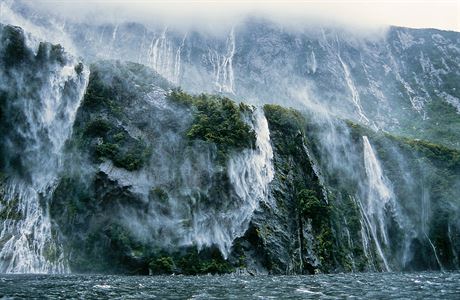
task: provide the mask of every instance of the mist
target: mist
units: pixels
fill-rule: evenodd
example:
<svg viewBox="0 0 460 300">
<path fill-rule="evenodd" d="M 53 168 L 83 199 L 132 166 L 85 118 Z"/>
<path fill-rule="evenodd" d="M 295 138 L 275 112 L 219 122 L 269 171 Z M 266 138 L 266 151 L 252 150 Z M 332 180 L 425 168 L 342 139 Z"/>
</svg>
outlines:
<svg viewBox="0 0 460 300">
<path fill-rule="evenodd" d="M 5 137 L 15 137 L 34 130 L 12 149 L 5 147 L 6 161 L 12 162 L 17 149 L 24 148 L 34 155 L 21 157 L 30 181 L 25 183 L 46 195 L 44 210 L 36 210 L 36 219 L 49 216 L 48 227 L 62 228 L 62 249 L 72 249 L 61 260 L 75 270 L 93 270 L 93 253 L 118 252 L 127 269 L 141 266 L 144 273 L 165 252 L 218 249 L 221 259 L 231 260 L 244 254 L 248 263 L 262 266 L 255 269 L 286 274 L 312 272 L 438 269 L 458 267 L 459 240 L 458 165 L 460 95 L 457 86 L 460 63 L 459 33 L 388 26 L 431 27 L 456 30 L 456 4 L 452 1 L 368 1 L 167 1 L 23 1 L 0 1 L 0 23 L 16 25 L 4 27 L 0 52 L 6 60 L 4 82 L 0 87 L 6 96 L 16 84 L 23 98 L 0 97 L 0 105 L 20 103 L 2 110 L 15 117 L 14 109 L 24 113 L 24 125 L 15 125 L 16 119 L 5 119 Z M 229 118 L 244 121 L 255 140 L 241 149 L 231 143 L 236 130 L 216 131 Z M 214 95 L 211 101 L 227 98 L 233 114 L 189 100 L 202 93 Z M 314 196 L 324 214 L 319 221 L 304 208 L 301 194 Z M 218 132 L 216 137 L 207 133 L 195 136 L 191 129 L 203 127 Z M 45 60 L 65 51 L 69 52 L 68 66 L 60 55 L 53 61 Z M 39 197 L 25 196 L 20 202 L 40 204 Z M 100 270 L 111 268 L 114 258 L 107 256 Z M 10 176 L 20 168 L 14 165 L 0 170 Z M 172 98 L 174 88 L 184 90 L 183 99 Z M 40 241 L 52 240 L 52 231 L 47 229 Z M 66 101 L 66 88 L 73 87 L 71 101 Z M 46 250 L 34 255 L 47 263 Z M 261 262 L 258 250 L 274 261 Z M 49 77 L 34 75 L 47 71 L 41 64 L 49 67 Z M 18 50 L 27 49 L 29 63 Z M 47 149 L 48 140 L 55 141 L 55 149 Z M 29 94 L 35 100 L 30 113 Z M 25 232 L 20 225 L 7 228 Z M 56 116 L 56 122 L 49 122 L 47 115 Z M 345 254 L 334 258 L 331 250 Z M 14 200 L 15 190 L 5 199 Z M 88 264 L 82 269 L 80 258 Z M 121 243 L 113 248 L 112 240 Z M 329 247 L 319 243 L 328 240 Z"/>
<path fill-rule="evenodd" d="M 359 1 L 299 1 L 295 0 L 285 1 L 246 1 L 236 0 L 198 1 L 187 1 L 181 0 L 173 1 L 151 0 L 125 2 L 110 0 L 87 1 L 57 0 L 47 0 L 29 1 L 22 1 L 35 9 L 51 13 L 73 21 L 79 21 L 99 24 L 129 21 L 134 21 L 149 25 L 166 24 L 173 26 L 184 28 L 218 30 L 232 25 L 249 16 L 253 16 L 265 18 L 287 25 L 321 25 L 350 26 L 356 29 L 370 29 L 391 25 L 418 28 L 435 28 L 447 30 L 460 30 L 458 1 L 451 0 L 443 1 L 385 1 L 381 0 Z"/>
</svg>

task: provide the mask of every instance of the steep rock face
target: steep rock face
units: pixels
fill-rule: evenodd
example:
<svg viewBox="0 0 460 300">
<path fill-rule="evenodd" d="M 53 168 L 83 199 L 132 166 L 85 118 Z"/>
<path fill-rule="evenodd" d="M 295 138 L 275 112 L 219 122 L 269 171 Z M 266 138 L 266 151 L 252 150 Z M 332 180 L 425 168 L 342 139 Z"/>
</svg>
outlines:
<svg viewBox="0 0 460 300">
<path fill-rule="evenodd" d="M 460 33 L 428 29 L 413 29 L 393 27 L 362 33 L 355 33 L 348 30 L 315 26 L 293 28 L 261 19 L 249 18 L 218 34 L 211 34 L 203 30 L 186 31 L 174 29 L 163 24 L 147 27 L 137 23 L 104 24 L 98 25 L 71 23 L 52 15 L 46 16 L 20 1 L 3 5 L 2 19 L 6 22 L 15 22 L 44 37 L 44 33 L 91 61 L 103 59 L 117 59 L 137 62 L 151 67 L 168 80 L 190 92 L 226 93 L 239 100 L 243 99 L 252 103 L 273 103 L 314 110 L 320 107 L 344 118 L 351 119 L 371 127 L 385 130 L 415 138 L 422 138 L 453 147 L 458 148 L 460 95 L 458 86 L 460 70 Z"/>
<path fill-rule="evenodd" d="M 251 226 L 242 241 L 237 241 L 236 245 L 247 251 L 250 259 L 255 261 L 269 272 L 276 274 L 291 274 L 314 273 L 316 269 L 327 272 L 330 268 L 332 248 L 321 243 L 331 243 L 333 238 L 330 234 L 329 219 L 328 205 L 322 194 L 321 188 L 308 156 L 304 133 L 305 125 L 303 117 L 296 111 L 273 105 L 265 105 L 264 110 L 269 124 L 271 141 L 273 146 L 275 176 L 270 186 L 270 201 L 257 212 L 252 219 Z M 309 200 L 314 200 L 318 201 L 315 213 L 308 210 Z M 320 217 L 311 219 L 311 215 L 318 213 L 325 213 Z M 302 199 L 302 193 L 309 193 L 308 199 Z"/>
<path fill-rule="evenodd" d="M 65 142 L 70 136 L 75 115 L 86 86 L 88 71 L 84 65 L 66 52 L 61 46 L 47 43 L 39 43 L 36 48 L 31 47 L 30 38 L 21 28 L 0 24 L 0 134 L 1 138 L 0 155 L 0 172 L 1 176 L 0 191 L 0 272 L 62 272 L 68 269 L 60 243 L 56 238 L 56 232 L 48 213 L 50 198 L 63 163 L 62 154 Z"/>
<path fill-rule="evenodd" d="M 230 30 L 224 38 L 194 31 L 186 35 L 170 30 L 149 31 L 139 24 L 93 26 L 70 23 L 63 33 L 88 60 L 112 57 L 140 62 L 95 61 L 86 90 L 87 68 L 64 53 L 62 47 L 30 40 L 17 28 L 2 29 L 2 76 L 9 85 L 2 86 L 1 105 L 2 161 L 1 217 L 7 234 L 0 239 L 2 270 L 10 272 L 59 272 L 72 271 L 146 274 L 177 273 L 189 274 L 230 272 L 245 269 L 251 273 L 291 274 L 342 271 L 374 271 L 436 269 L 459 269 L 459 165 L 458 138 L 457 83 L 449 80 L 458 76 L 458 33 L 393 28 L 378 38 L 352 38 L 341 30 L 322 29 L 293 33 L 267 21 L 250 20 Z M 223 95 L 253 103 L 278 102 L 295 106 L 298 111 L 267 104 L 263 109 L 235 103 Z M 188 91 L 218 92 L 221 96 L 191 95 L 172 87 L 178 83 Z M 431 142 L 399 137 L 376 128 L 426 138 Z M 30 18 L 35 29 L 50 22 L 37 15 Z M 25 209 L 36 208 L 23 220 Z"/>
<path fill-rule="evenodd" d="M 291 274 L 333 271 L 341 263 L 333 263 L 333 238 L 330 227 L 330 208 L 324 197 L 322 188 L 311 164 L 305 139 L 305 121 L 300 113 L 275 106 L 266 106 L 263 113 L 243 104 L 238 105 L 228 99 L 209 96 L 193 97 L 179 91 L 168 91 L 172 86 L 152 71 L 138 64 L 105 61 L 92 65 L 89 84 L 75 121 L 73 137 L 68 144 L 66 168 L 54 193 L 51 208 L 51 216 L 58 224 L 68 250 L 68 260 L 73 271 L 81 271 L 149 273 L 178 272 L 188 274 L 211 272 L 227 272 L 239 267 L 255 273 Z"/>
<path fill-rule="evenodd" d="M 268 141 L 268 130 L 264 116 L 247 105 L 237 105 L 229 99 L 205 95 L 193 97 L 179 91 L 170 91 L 171 85 L 150 69 L 138 64 L 107 61 L 92 65 L 89 84 L 74 125 L 74 134 L 67 147 L 67 167 L 54 194 L 51 215 L 59 225 L 69 248 L 69 264 L 74 271 L 99 271 L 148 273 L 149 267 L 152 272 L 178 272 L 188 274 L 229 271 L 231 266 L 225 259 L 229 256 L 234 239 L 244 234 L 253 213 L 266 198 L 266 189 L 271 177 L 270 145 Z M 171 268 L 164 269 L 164 262 L 170 262 Z"/>
<path fill-rule="evenodd" d="M 386 209 L 387 213 L 391 210 L 392 216 L 387 218 L 393 219 L 393 225 L 386 225 L 389 243 L 387 252 L 393 263 L 400 265 L 403 269 L 418 270 L 425 268 L 436 269 L 458 269 L 458 234 L 457 219 L 459 200 L 457 193 L 460 172 L 458 151 L 424 141 L 407 139 L 385 134 L 376 134 L 355 126 L 352 131 L 353 138 L 359 141 L 363 140 L 363 136 L 368 136 L 372 150 L 378 159 L 388 190 L 391 209 Z M 363 147 L 365 151 L 366 142 Z"/>
</svg>

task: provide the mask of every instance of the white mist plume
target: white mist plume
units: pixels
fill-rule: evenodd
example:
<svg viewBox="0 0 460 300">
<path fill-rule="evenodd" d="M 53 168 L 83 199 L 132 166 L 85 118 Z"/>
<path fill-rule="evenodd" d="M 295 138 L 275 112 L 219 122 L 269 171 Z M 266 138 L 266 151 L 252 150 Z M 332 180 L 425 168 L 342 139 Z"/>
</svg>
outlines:
<svg viewBox="0 0 460 300">
<path fill-rule="evenodd" d="M 323 1 L 316 0 L 310 1 L 294 0 L 284 1 L 274 0 L 270 1 L 252 0 L 248 1 L 236 0 L 219 0 L 215 1 L 199 0 L 186 1 L 182 0 L 167 1 L 161 0 L 141 0 L 130 1 L 108 0 L 87 1 L 61 0 L 30 0 L 24 2 L 36 8 L 57 14 L 72 20 L 95 22 L 137 21 L 151 24 L 168 23 L 172 25 L 207 26 L 211 29 L 232 23 L 237 19 L 250 15 L 256 15 L 269 18 L 287 24 L 291 23 L 308 22 L 344 25 L 345 24 L 361 27 L 388 25 L 394 25 L 421 28 L 432 27 L 460 31 L 460 25 L 458 21 L 459 5 L 458 1 L 452 0 L 437 1 L 417 0 L 405 0 L 401 1 L 385 0 L 352 1 L 348 0 Z"/>
</svg>

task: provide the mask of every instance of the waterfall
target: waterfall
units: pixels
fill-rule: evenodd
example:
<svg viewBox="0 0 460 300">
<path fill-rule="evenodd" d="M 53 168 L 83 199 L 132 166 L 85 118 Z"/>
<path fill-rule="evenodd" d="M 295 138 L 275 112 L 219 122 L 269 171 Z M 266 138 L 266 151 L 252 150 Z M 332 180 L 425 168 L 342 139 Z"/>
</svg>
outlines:
<svg viewBox="0 0 460 300">
<path fill-rule="evenodd" d="M 327 192 L 325 180 L 318 163 L 317 158 L 312 155 L 305 142 L 304 140 L 303 142 L 303 146 L 304 150 L 307 155 L 308 158 L 311 163 L 312 168 L 314 173 L 317 177 L 320 185 L 321 187 L 322 194 L 327 204 L 328 202 L 329 204 L 328 196 L 328 192 Z"/>
<path fill-rule="evenodd" d="M 187 33 L 185 33 L 181 43 L 176 52 L 175 58 L 173 80 L 172 82 L 176 84 L 179 84 L 180 82 L 181 68 L 181 59 L 182 51 L 184 47 L 186 38 L 187 38 Z"/>
<path fill-rule="evenodd" d="M 428 191 L 425 189 L 423 189 L 422 197 L 421 218 L 421 229 L 423 234 L 427 240 L 432 250 L 438 265 L 441 270 L 443 270 L 443 266 L 440 260 L 435 247 L 428 234 L 428 229 L 429 217 L 430 219 L 429 213 L 431 210 Z"/>
<path fill-rule="evenodd" d="M 253 119 L 250 123 L 256 133 L 256 149 L 247 149 L 232 156 L 228 161 L 227 172 L 231 184 L 237 196 L 237 203 L 229 210 L 222 214 L 214 225 L 216 230 L 223 234 L 206 236 L 207 241 L 202 241 L 207 245 L 216 244 L 225 258 L 228 256 L 234 239 L 243 235 L 246 231 L 253 214 L 259 207 L 260 201 L 268 201 L 268 187 L 274 176 L 274 168 L 272 164 L 273 154 L 270 139 L 268 124 L 262 109 L 255 109 Z"/>
<path fill-rule="evenodd" d="M 361 216 L 360 220 L 361 230 L 360 230 L 364 254 L 368 261 L 370 263 L 374 270 L 375 270 L 375 265 L 372 253 L 370 247 L 370 240 L 371 238 L 369 232 L 369 227 L 365 221 L 364 212 L 363 214 L 362 208 L 360 204 L 357 205 L 360 209 Z"/>
<path fill-rule="evenodd" d="M 254 119 L 253 128 L 256 133 L 257 138 L 256 143 L 256 150 L 246 150 L 234 156 L 229 160 L 228 167 L 228 174 L 231 182 L 238 196 L 247 208 L 242 210 L 243 218 L 240 217 L 241 221 L 238 223 L 243 223 L 248 222 L 254 210 L 258 208 L 260 201 L 267 201 L 268 190 L 268 186 L 274 177 L 274 168 L 272 164 L 273 152 L 270 142 L 270 134 L 267 121 L 261 108 L 254 111 Z M 247 228 L 240 228 L 240 234 L 244 233 Z"/>
<path fill-rule="evenodd" d="M 272 163 L 273 153 L 271 145 L 268 124 L 262 109 L 255 109 L 253 113 L 245 119 L 248 124 L 256 133 L 256 148 L 230 153 L 225 167 L 217 165 L 210 150 L 197 145 L 190 148 L 189 141 L 183 139 L 183 133 L 179 129 L 177 133 L 165 132 L 161 124 L 168 124 L 171 116 L 176 122 L 188 119 L 189 115 L 179 115 L 180 111 L 164 106 L 162 101 L 152 102 L 158 112 L 157 131 L 163 133 L 158 135 L 151 165 L 144 170 L 133 172 L 114 167 L 112 163 L 108 162 L 100 164 L 100 170 L 108 175 L 110 179 L 128 188 L 134 193 L 142 196 L 150 208 L 145 212 L 128 208 L 123 208 L 120 218 L 129 229 L 140 238 L 152 237 L 152 244 L 167 248 L 196 246 L 199 250 L 208 247 L 216 246 L 225 258 L 229 255 L 234 240 L 244 234 L 254 213 L 259 207 L 260 202 L 268 202 L 268 187 L 274 176 L 274 168 Z M 149 195 L 161 193 L 163 201 Z M 188 129 L 189 123 L 185 123 L 176 127 L 183 126 Z M 174 159 L 170 156 L 174 152 Z"/>
<path fill-rule="evenodd" d="M 385 246 L 389 246 L 385 217 L 385 212 L 388 205 L 391 209 L 395 206 L 393 205 L 394 195 L 390 187 L 388 179 L 384 175 L 382 169 L 373 149 L 366 135 L 363 138 L 364 164 L 368 182 L 368 189 L 366 199 L 362 204 L 361 207 L 365 222 L 368 227 L 371 234 L 379 255 L 383 262 L 386 270 L 390 271 L 389 265 L 383 251 L 381 244 L 382 239 Z"/>
<path fill-rule="evenodd" d="M 150 46 L 148 52 L 147 64 L 160 74 L 171 82 L 176 85 L 180 83 L 181 59 L 182 50 L 184 46 L 187 35 L 185 34 L 181 44 L 179 46 L 175 51 L 173 50 L 174 46 L 172 41 L 168 40 L 167 35 L 167 26 L 158 38 L 153 38 Z"/>
<path fill-rule="evenodd" d="M 347 85 L 350 90 L 352 97 L 352 101 L 356 108 L 359 117 L 359 121 L 363 122 L 367 125 L 371 124 L 370 123 L 369 119 L 366 117 L 363 109 L 361 105 L 361 102 L 359 94 L 357 89 L 354 83 L 347 65 L 345 63 L 342 58 L 340 54 L 340 49 L 338 49 L 337 52 L 337 56 L 340 63 L 343 69 L 345 77 L 345 80 Z M 337 45 L 338 43 L 338 36 L 337 38 Z"/>
<path fill-rule="evenodd" d="M 215 79 L 215 85 L 218 92 L 230 93 L 234 94 L 234 80 L 233 61 L 233 57 L 235 53 L 235 39 L 234 28 L 232 28 L 227 38 L 226 45 L 226 53 L 223 55 L 214 50 L 212 51 L 210 50 L 208 55 L 211 62 L 213 66 L 213 71 Z"/>
<path fill-rule="evenodd" d="M 313 50 L 311 50 L 307 61 L 308 73 L 315 74 L 317 69 L 317 63 L 316 56 Z"/>
<path fill-rule="evenodd" d="M 346 82 L 349 88 L 352 95 L 352 100 L 357 110 L 359 116 L 359 120 L 365 123 L 365 124 L 369 124 L 370 123 L 369 119 L 365 116 L 363 108 L 362 108 L 360 99 L 359 94 L 355 85 L 351 77 L 350 72 L 347 65 L 345 64 L 340 55 L 341 54 L 338 54 L 338 58 L 343 68 L 344 73 Z"/>
<path fill-rule="evenodd" d="M 70 56 L 62 53 L 58 57 L 54 57 L 53 46 L 41 43 L 39 51 L 42 55 L 38 62 L 32 60 L 25 67 L 18 63 L 9 69 L 0 71 L 0 81 L 7 83 L 7 89 L 15 89 L 15 95 L 7 99 L 5 103 L 7 115 L 3 121 L 7 130 L 2 138 L 3 150 L 10 163 L 6 165 L 6 179 L 0 187 L 0 211 L 5 217 L 0 225 L 0 272 L 15 273 L 62 273 L 68 271 L 62 247 L 55 240 L 48 211 L 48 203 L 63 165 L 63 147 L 71 132 L 78 106 L 83 96 L 89 75 L 89 71 Z M 28 49 L 33 54 L 35 49 Z M 37 72 L 41 79 L 36 79 Z M 0 89 L 6 88 L 1 84 Z"/>
<path fill-rule="evenodd" d="M 116 24 L 114 28 L 112 34 L 112 36 L 108 51 L 106 59 L 107 58 L 111 59 L 114 52 L 115 49 L 114 49 L 117 37 L 119 26 L 119 24 Z"/>
</svg>

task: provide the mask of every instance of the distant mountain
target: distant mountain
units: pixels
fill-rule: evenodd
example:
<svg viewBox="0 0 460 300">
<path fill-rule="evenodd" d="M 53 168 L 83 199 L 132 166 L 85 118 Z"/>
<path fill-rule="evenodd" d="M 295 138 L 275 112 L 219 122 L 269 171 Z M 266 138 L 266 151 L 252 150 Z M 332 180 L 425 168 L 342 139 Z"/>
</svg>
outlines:
<svg viewBox="0 0 460 300">
<path fill-rule="evenodd" d="M 1 2 L 0 22 L 23 26 L 0 25 L 0 272 L 101 272 L 140 274 L 201 273 L 300 274 L 323 272 L 458 269 L 460 250 L 460 100 L 460 33 L 390 27 L 384 32 L 363 35 L 336 28 L 287 28 L 267 20 L 252 18 L 236 25 L 221 36 L 203 31 L 182 32 L 159 25 L 158 31 L 136 23 L 95 25 L 72 23 L 38 13 L 22 2 Z"/>
</svg>

